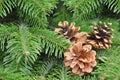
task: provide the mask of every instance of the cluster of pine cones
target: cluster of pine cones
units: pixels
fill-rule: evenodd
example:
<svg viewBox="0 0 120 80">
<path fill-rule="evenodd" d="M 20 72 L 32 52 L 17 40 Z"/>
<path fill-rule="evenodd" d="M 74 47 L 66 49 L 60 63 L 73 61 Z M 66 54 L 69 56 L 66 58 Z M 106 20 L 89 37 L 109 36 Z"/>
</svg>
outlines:
<svg viewBox="0 0 120 80">
<path fill-rule="evenodd" d="M 65 56 L 64 63 L 66 67 L 70 67 L 73 73 L 76 74 L 80 75 L 81 76 L 88 73 L 92 72 L 93 68 L 94 67 L 95 67 L 97 63 L 96 60 L 96 51 L 91 49 L 93 48 L 91 47 L 102 49 L 106 49 L 111 47 L 111 41 L 112 43 L 111 39 L 113 38 L 112 33 L 112 29 L 108 27 L 109 25 L 110 27 L 111 23 L 107 23 L 107 24 L 100 21 L 97 25 L 95 25 L 92 27 L 93 31 L 89 33 L 85 32 L 80 32 L 80 33 L 78 32 L 80 28 L 79 26 L 77 27 L 75 27 L 75 23 L 73 22 L 72 22 L 69 27 L 69 25 L 67 21 L 63 21 L 65 22 L 59 22 L 58 24 L 59 28 L 56 28 L 55 31 L 62 35 L 64 35 L 69 41 L 70 39 L 71 44 L 68 50 L 68 51 L 65 52 L 64 55 Z"/>
</svg>

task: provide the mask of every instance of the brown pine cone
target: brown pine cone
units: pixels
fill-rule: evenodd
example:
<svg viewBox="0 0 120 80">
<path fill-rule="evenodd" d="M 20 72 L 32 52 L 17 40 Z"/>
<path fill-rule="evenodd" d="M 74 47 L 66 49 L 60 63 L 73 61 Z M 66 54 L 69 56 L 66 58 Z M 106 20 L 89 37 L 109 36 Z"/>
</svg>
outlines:
<svg viewBox="0 0 120 80">
<path fill-rule="evenodd" d="M 60 28 L 55 28 L 55 31 L 63 35 L 68 39 L 70 39 L 79 31 L 80 27 L 75 27 L 75 23 L 73 22 L 69 25 L 71 26 L 68 26 L 68 22 L 66 21 L 62 22 L 60 22 L 59 21 L 58 26 L 60 26 Z"/>
<path fill-rule="evenodd" d="M 80 75 L 81 76 L 87 73 L 93 72 L 91 71 L 94 69 L 92 68 L 96 66 L 96 59 L 95 61 L 96 57 L 95 59 L 96 52 L 93 50 L 91 50 L 92 46 L 90 45 L 84 45 L 80 42 L 77 43 L 70 47 L 70 51 L 69 52 L 65 52 L 64 57 L 65 55 L 64 63 L 66 67 L 70 67 L 71 68 L 73 73 L 76 74 Z"/>
<path fill-rule="evenodd" d="M 58 24 L 58 26 L 61 28 L 55 28 L 55 31 L 59 33 L 64 35 L 68 29 L 68 21 L 61 22 L 61 20 Z"/>
<path fill-rule="evenodd" d="M 90 43 L 93 47 L 101 49 L 106 49 L 111 47 L 112 40 L 111 42 L 111 40 L 113 37 L 112 33 L 113 29 L 108 27 L 109 26 L 113 23 L 102 23 L 101 21 L 96 25 L 95 25 L 92 27 L 93 31 L 93 32 L 88 33 L 88 35 L 87 39 L 88 43 Z"/>
<path fill-rule="evenodd" d="M 73 41 L 72 39 L 70 40 L 74 43 L 80 42 L 83 43 L 86 43 L 88 33 L 87 35 L 87 32 L 79 32 L 81 33 L 75 33 L 77 34 L 73 37 Z"/>
</svg>

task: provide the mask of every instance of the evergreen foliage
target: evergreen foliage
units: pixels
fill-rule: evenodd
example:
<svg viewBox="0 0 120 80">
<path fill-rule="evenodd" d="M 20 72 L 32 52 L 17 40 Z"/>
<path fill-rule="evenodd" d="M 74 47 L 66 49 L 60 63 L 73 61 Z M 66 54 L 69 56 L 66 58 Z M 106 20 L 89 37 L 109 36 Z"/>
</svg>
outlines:
<svg viewBox="0 0 120 80">
<path fill-rule="evenodd" d="M 4 65 L 5 65 L 7 70 L 18 70 L 22 71 L 26 70 L 30 70 L 32 66 L 38 57 L 39 54 L 40 56 L 41 50 L 47 54 L 48 56 L 52 56 L 53 55 L 60 58 L 61 56 L 62 58 L 62 54 L 65 48 L 67 48 L 68 44 L 69 44 L 67 40 L 61 36 L 60 37 L 57 33 L 47 30 L 43 30 L 39 28 L 35 27 L 31 28 L 30 29 L 25 26 L 27 25 L 22 24 L 18 26 L 13 24 L 9 25 L 7 25 L 1 24 L 0 31 L 1 29 L 1 38 L 0 36 L 1 42 L 1 47 L 3 50 L 3 52 L 5 47 L 5 52 L 6 56 L 4 58 Z"/>
<path fill-rule="evenodd" d="M 48 18 L 49 22 L 49 26 L 51 27 L 48 27 L 54 29 L 52 28 L 57 27 L 59 21 L 61 21 L 68 20 L 66 21 L 71 22 L 72 21 L 71 16 L 72 18 L 72 12 L 71 11 L 67 9 L 66 5 L 63 5 L 63 2 L 60 1 L 57 5 L 57 7 L 58 8 L 54 9 L 53 14 L 52 12 Z"/>
<path fill-rule="evenodd" d="M 102 78 L 100 79 L 104 78 L 106 80 L 111 80 L 109 79 L 115 80 L 119 80 L 120 78 L 119 71 L 120 73 L 119 69 L 120 71 L 120 67 L 119 62 L 120 62 L 119 57 L 120 57 L 119 52 L 120 52 L 119 47 L 114 46 L 113 48 L 108 50 L 107 50 L 104 54 L 100 53 L 105 56 L 103 57 L 106 57 L 106 59 L 104 58 L 101 60 L 104 60 L 104 63 L 101 64 L 96 67 L 98 68 L 95 73 L 96 74 L 99 76 L 99 79 Z M 105 55 L 106 53 L 108 55 Z"/>
<path fill-rule="evenodd" d="M 39 78 L 43 79 L 43 80 L 48 78 L 48 76 L 51 72 L 51 71 L 55 66 L 57 63 L 58 63 L 56 58 L 49 57 L 51 58 L 47 59 L 42 59 L 37 61 L 36 64 L 38 64 L 34 66 L 34 71 L 33 71 L 36 76 L 39 76 Z M 52 78 L 52 77 L 51 76 L 51 78 Z"/>
<path fill-rule="evenodd" d="M 0 0 L 0 55 L 0 79 L 3 80 L 58 80 L 97 80 L 101 79 L 110 80 L 119 80 L 120 78 L 119 71 L 120 73 L 120 64 L 119 66 L 120 60 L 119 61 L 120 54 L 119 56 L 120 41 L 119 34 L 120 36 L 119 20 L 117 16 L 119 16 L 120 12 L 120 1 L 118 0 Z M 70 43 L 64 36 L 62 36 L 55 32 L 49 29 L 54 29 L 59 21 L 65 21 L 63 20 L 67 20 L 70 22 L 74 21 L 78 24 L 75 24 L 81 27 L 80 31 L 85 31 L 90 32 L 91 29 L 90 26 L 97 23 L 100 20 L 113 23 L 111 27 L 111 28 L 115 29 L 113 33 L 114 37 L 112 40 L 112 46 L 110 49 L 106 50 L 96 50 L 97 52 L 97 66 L 93 71 L 93 73 L 83 76 L 83 77 L 72 74 L 72 73 L 69 68 L 66 68 L 63 63 L 63 54 L 65 50 L 67 50 Z M 114 14 L 117 19 L 111 18 L 109 18 L 103 15 L 105 13 L 106 9 L 109 10 L 107 14 L 112 16 L 113 12 Z M 10 24 L 11 20 L 10 18 L 10 22 L 4 21 L 4 19 L 8 19 L 8 17 L 11 18 L 15 18 L 16 21 L 12 21 L 14 22 Z M 13 17 L 17 15 L 17 18 Z"/>
<path fill-rule="evenodd" d="M 33 27 L 33 25 L 36 26 L 43 27 L 47 26 L 48 21 L 47 20 L 47 15 L 50 15 L 47 13 L 52 13 L 52 8 L 53 10 L 56 6 L 57 0 L 41 0 L 43 1 L 37 0 L 28 0 L 30 1 L 26 0 L 4 0 L 0 1 L 1 4 L 0 9 L 0 17 L 3 18 L 12 12 L 14 8 L 17 10 L 17 14 L 18 14 L 20 21 L 22 17 L 23 18 L 24 18 L 23 20 L 32 25 Z"/>
<path fill-rule="evenodd" d="M 54 80 L 71 80 L 72 79 L 71 75 L 72 76 L 71 70 L 70 72 L 68 67 L 67 69 L 63 64 L 64 63 L 59 61 L 58 65 L 56 65 L 54 69 L 53 68 L 51 72 L 53 72 L 49 75 L 48 76 L 48 80 L 52 78 L 54 78 Z"/>
<path fill-rule="evenodd" d="M 38 38 L 37 38 L 31 34 L 28 30 L 24 25 L 20 25 L 17 31 L 10 35 L 14 38 L 12 38 L 9 40 L 8 40 L 6 49 L 7 49 L 5 58 L 4 59 L 4 63 L 7 67 L 8 65 L 11 70 L 11 68 L 14 69 L 18 70 L 21 69 L 22 71 L 22 68 L 29 68 L 31 65 L 32 64 L 36 61 L 37 58 L 37 54 L 39 54 L 40 49 L 41 51 L 40 47 Z"/>
<path fill-rule="evenodd" d="M 102 6 L 101 8 L 102 2 L 102 0 L 73 0 L 75 1 L 69 0 L 61 0 L 64 1 L 64 4 L 69 7 L 67 8 L 73 11 L 73 20 L 75 21 L 79 21 L 84 19 L 84 20 L 90 17 L 95 17 L 96 13 L 100 13 Z"/>
<path fill-rule="evenodd" d="M 114 10 L 112 11 L 118 14 L 120 11 L 120 1 L 118 0 L 105 0 L 105 4 L 109 6 L 107 7 L 111 10 Z"/>
<path fill-rule="evenodd" d="M 15 0 L 1 0 L 0 3 L 0 18 L 3 18 L 12 12 L 14 7 L 15 7 Z"/>
<path fill-rule="evenodd" d="M 15 79 L 20 80 L 37 80 L 39 79 L 35 79 L 29 76 L 26 76 L 26 74 L 20 72 L 16 73 L 6 72 L 4 72 L 4 69 L 0 67 L 0 80 L 17 80 Z"/>
<path fill-rule="evenodd" d="M 49 56 L 53 55 L 59 58 L 62 57 L 62 52 L 63 54 L 64 49 L 68 48 L 69 43 L 63 36 L 59 35 L 56 33 L 52 31 L 45 29 L 40 29 L 36 27 L 35 29 L 34 27 L 30 29 L 31 32 L 37 36 L 35 37 L 39 37 L 40 41 L 39 39 L 42 48 L 43 48 L 45 54 L 47 54 Z"/>
<path fill-rule="evenodd" d="M 11 24 L 8 25 L 0 24 L 0 38 L 1 48 L 4 52 L 5 44 L 6 40 L 10 40 L 8 39 L 12 38 L 12 34 L 10 34 L 17 30 L 17 27 L 15 25 Z M 9 28 L 9 26 L 10 26 L 10 27 Z"/>
<path fill-rule="evenodd" d="M 26 0 L 18 0 L 20 1 L 16 1 L 16 5 L 17 4 L 20 17 L 24 18 L 25 20 L 26 21 L 31 24 L 35 26 L 38 26 L 43 27 L 47 26 L 48 20 L 47 22 L 47 17 L 45 16 L 50 15 L 47 13 L 52 13 L 52 8 L 53 10 L 56 6 L 57 0 L 28 0 L 30 1 Z"/>
</svg>

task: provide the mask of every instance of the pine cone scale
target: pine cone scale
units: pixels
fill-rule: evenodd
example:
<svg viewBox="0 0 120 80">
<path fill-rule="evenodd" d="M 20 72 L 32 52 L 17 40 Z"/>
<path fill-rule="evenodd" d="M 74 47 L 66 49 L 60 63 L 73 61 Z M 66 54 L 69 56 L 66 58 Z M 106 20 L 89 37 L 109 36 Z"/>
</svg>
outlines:
<svg viewBox="0 0 120 80">
<path fill-rule="evenodd" d="M 77 73 L 79 69 L 79 66 L 74 66 L 74 68 L 72 70 L 73 73 Z"/>
<path fill-rule="evenodd" d="M 78 65 L 81 69 L 84 68 L 84 62 L 83 64 L 80 60 L 78 63 Z"/>
<path fill-rule="evenodd" d="M 89 64 L 85 64 L 85 68 L 82 69 L 82 71 L 88 73 L 92 72 L 93 69 L 92 68 Z"/>
<path fill-rule="evenodd" d="M 68 52 L 67 53 L 66 51 L 65 56 L 67 56 L 66 60 L 74 59 L 73 58 L 73 57 L 72 53 Z"/>
<path fill-rule="evenodd" d="M 71 63 L 70 67 L 72 68 L 77 65 L 78 61 L 79 60 L 73 60 Z"/>
</svg>

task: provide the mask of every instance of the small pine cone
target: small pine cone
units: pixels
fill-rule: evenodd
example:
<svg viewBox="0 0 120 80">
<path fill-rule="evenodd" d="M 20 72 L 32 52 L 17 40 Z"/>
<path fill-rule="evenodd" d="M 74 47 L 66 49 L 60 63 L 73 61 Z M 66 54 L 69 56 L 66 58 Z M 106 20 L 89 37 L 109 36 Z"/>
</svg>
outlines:
<svg viewBox="0 0 120 80">
<path fill-rule="evenodd" d="M 68 26 L 68 22 L 66 21 L 62 22 L 60 22 L 59 21 L 58 26 L 60 26 L 60 28 L 55 28 L 55 31 L 63 35 L 68 39 L 70 39 L 79 31 L 80 27 L 75 27 L 75 23 L 73 22 L 69 25 L 71 26 Z"/>
<path fill-rule="evenodd" d="M 113 38 L 112 33 L 113 29 L 108 27 L 109 26 L 113 24 L 111 23 L 102 23 L 101 21 L 96 25 L 95 25 L 92 27 L 93 31 L 93 32 L 88 33 L 88 35 L 87 39 L 88 43 L 90 43 L 93 47 L 101 49 L 106 49 L 111 47 L 111 43 L 112 43 L 111 39 Z"/>
<path fill-rule="evenodd" d="M 76 74 L 80 75 L 81 76 L 87 73 L 93 72 L 92 71 L 94 66 L 95 68 L 96 64 L 97 64 L 95 58 L 96 60 L 95 54 L 96 56 L 96 52 L 93 50 L 91 50 L 92 46 L 90 45 L 84 45 L 80 42 L 79 42 L 70 47 L 70 51 L 69 52 L 65 52 L 64 57 L 65 55 L 64 63 L 66 67 L 70 67 L 71 68 L 73 73 Z"/>
</svg>

